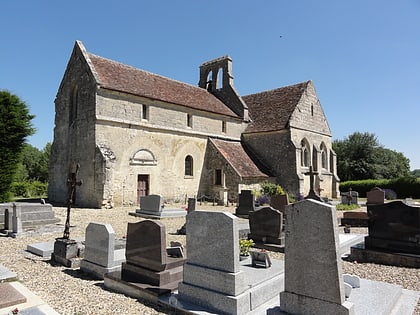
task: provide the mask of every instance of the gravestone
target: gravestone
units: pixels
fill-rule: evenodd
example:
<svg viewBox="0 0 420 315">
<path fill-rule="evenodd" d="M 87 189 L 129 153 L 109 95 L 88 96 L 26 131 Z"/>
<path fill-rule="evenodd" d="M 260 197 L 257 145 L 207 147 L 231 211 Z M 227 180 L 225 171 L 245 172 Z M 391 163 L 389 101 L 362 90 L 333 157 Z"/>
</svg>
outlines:
<svg viewBox="0 0 420 315">
<path fill-rule="evenodd" d="M 196 210 L 197 203 L 197 199 L 195 198 L 188 198 L 188 203 L 187 208 L 189 213 L 190 212 Z"/>
<path fill-rule="evenodd" d="M 126 262 L 122 264 L 121 273 L 115 272 L 108 273 L 104 277 L 104 283 L 106 287 L 131 295 L 153 299 L 163 294 L 167 294 L 177 289 L 179 281 L 182 281 L 183 271 L 183 266 L 185 262 L 185 257 L 177 257 L 168 254 L 166 246 L 166 230 L 164 225 L 160 222 L 149 220 L 145 220 L 135 223 L 128 223 L 126 247 Z"/>
<path fill-rule="evenodd" d="M 367 197 L 367 205 L 372 204 L 384 204 L 385 198 L 385 192 L 381 189 L 377 187 L 375 187 L 370 190 L 370 191 L 366 193 Z"/>
<path fill-rule="evenodd" d="M 367 227 L 368 225 L 368 216 L 366 211 L 345 211 L 342 218 L 341 219 L 341 225 L 347 226 L 360 227 Z"/>
<path fill-rule="evenodd" d="M 270 197 L 270 206 L 275 209 L 281 211 L 284 217 L 285 211 L 285 207 L 289 204 L 288 195 L 286 194 L 282 195 L 275 195 Z"/>
<path fill-rule="evenodd" d="M 91 274 L 97 278 L 103 279 L 104 274 L 115 271 L 121 270 L 121 265 L 125 260 L 125 243 L 121 240 L 116 240 L 114 230 L 110 224 L 90 223 L 86 228 L 84 257 L 80 264 L 80 269 L 85 272 Z"/>
<path fill-rule="evenodd" d="M 247 314 L 252 312 L 274 298 L 278 303 L 278 296 L 283 287 L 283 274 L 282 263 L 274 260 L 270 268 L 253 268 L 249 262 L 240 263 L 238 218 L 230 213 L 226 212 L 201 211 L 197 210 L 187 215 L 187 246 L 188 258 L 184 268 L 184 278 L 178 288 L 178 305 L 193 305 L 194 309 L 206 310 L 220 314 Z"/>
<path fill-rule="evenodd" d="M 358 197 L 359 195 L 357 191 L 350 190 L 347 192 L 342 192 L 341 195 L 341 203 L 344 204 L 350 205 L 351 204 L 358 204 Z"/>
<path fill-rule="evenodd" d="M 284 245 L 283 224 L 283 214 L 278 210 L 274 209 L 270 207 L 264 207 L 249 213 L 249 220 L 250 232 L 247 239 L 252 239 L 255 243 L 255 247 L 279 251 L 283 249 Z"/>
<path fill-rule="evenodd" d="M 250 211 L 254 211 L 255 207 L 254 196 L 251 190 L 241 190 L 241 193 L 239 193 L 238 198 L 238 206 L 236 209 L 236 213 L 234 213 L 238 216 L 246 216 L 248 215 Z"/>
<path fill-rule="evenodd" d="M 141 217 L 154 219 L 158 219 L 172 217 L 181 217 L 186 215 L 187 211 L 184 209 L 171 209 L 164 207 L 163 202 L 163 198 L 161 195 L 157 195 L 151 194 L 153 195 L 149 195 L 140 197 L 140 209 L 137 209 L 134 213 L 130 213 L 130 215 Z"/>
<path fill-rule="evenodd" d="M 394 201 L 380 205 L 368 205 L 367 209 L 369 218 L 368 235 L 365 239 L 365 248 L 375 248 L 387 251 L 391 251 L 410 254 L 420 255 L 420 207 L 415 207 L 407 205 L 401 201 Z"/>
<path fill-rule="evenodd" d="M 6 203 L 0 204 L 0 230 L 3 229 L 12 232 L 13 228 L 13 221 L 12 223 L 13 212 L 15 208 L 19 213 L 19 220 L 22 227 L 22 232 L 30 228 L 31 229 L 38 228 L 40 227 L 58 223 L 61 219 L 56 218 L 51 204 L 32 203 L 20 202 L 14 203 Z M 8 212 L 8 216 L 6 215 L 6 211 Z"/>
<path fill-rule="evenodd" d="M 339 240 L 335 207 L 315 200 L 308 199 L 293 204 L 286 207 L 287 222 L 285 232 L 285 290 L 280 295 L 280 309 L 290 314 L 353 314 L 353 304 L 345 300 L 344 284 L 342 274 L 342 267 L 339 252 Z"/>
</svg>

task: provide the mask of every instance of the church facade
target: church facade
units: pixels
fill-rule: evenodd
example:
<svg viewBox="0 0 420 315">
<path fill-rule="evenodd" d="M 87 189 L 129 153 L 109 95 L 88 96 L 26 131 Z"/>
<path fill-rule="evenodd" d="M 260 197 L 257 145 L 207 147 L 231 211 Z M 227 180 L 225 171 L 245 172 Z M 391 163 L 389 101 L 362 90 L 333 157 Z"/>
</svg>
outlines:
<svg viewBox="0 0 420 315">
<path fill-rule="evenodd" d="M 232 60 L 228 55 L 201 64 L 198 86 L 193 86 L 116 62 L 87 52 L 82 42 L 77 40 L 55 99 L 55 117 L 54 140 L 51 148 L 48 197 L 51 202 L 65 202 L 67 197 L 67 182 L 71 165 L 76 163 L 80 165 L 78 176 L 84 183 L 76 190 L 75 203 L 79 206 L 96 208 L 126 205 L 137 205 L 141 196 L 151 194 L 160 194 L 168 201 L 183 201 L 185 197 L 202 196 L 215 199 L 222 203 L 235 200 L 242 189 L 258 189 L 260 184 L 267 181 L 280 184 L 289 194 L 306 195 L 309 190 L 309 176 L 305 175 L 311 166 L 316 171 L 315 186 L 321 196 L 331 198 L 337 197 L 339 180 L 336 173 L 336 157 L 331 146 L 331 131 L 311 81 L 241 97 L 234 88 L 232 72 Z"/>
</svg>

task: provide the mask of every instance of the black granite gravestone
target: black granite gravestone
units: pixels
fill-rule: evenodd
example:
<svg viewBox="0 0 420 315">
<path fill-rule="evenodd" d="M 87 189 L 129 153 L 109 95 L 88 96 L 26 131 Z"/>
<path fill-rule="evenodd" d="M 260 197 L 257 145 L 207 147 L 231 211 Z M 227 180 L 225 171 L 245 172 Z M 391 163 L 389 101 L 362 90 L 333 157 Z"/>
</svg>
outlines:
<svg viewBox="0 0 420 315">
<path fill-rule="evenodd" d="M 384 250 L 415 254 L 420 255 L 420 207 L 409 206 L 399 200 L 381 205 L 368 205 L 367 210 L 369 218 L 368 225 L 368 235 L 365 239 L 365 248 L 379 248 Z"/>
<path fill-rule="evenodd" d="M 271 244 L 284 245 L 284 236 L 282 232 L 283 228 L 283 214 L 278 210 L 276 210 L 270 207 L 265 207 L 249 213 L 249 219 L 250 233 L 248 238 L 254 240 L 255 244 L 262 243 Z"/>
</svg>

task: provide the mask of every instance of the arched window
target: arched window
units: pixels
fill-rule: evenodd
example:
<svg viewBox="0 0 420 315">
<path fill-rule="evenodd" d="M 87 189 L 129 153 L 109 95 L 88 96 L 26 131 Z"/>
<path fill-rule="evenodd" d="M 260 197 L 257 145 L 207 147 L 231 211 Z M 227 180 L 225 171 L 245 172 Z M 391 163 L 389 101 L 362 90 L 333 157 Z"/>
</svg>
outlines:
<svg viewBox="0 0 420 315">
<path fill-rule="evenodd" d="M 308 167 L 309 167 L 310 159 L 310 154 L 309 145 L 306 140 L 302 140 L 301 143 L 301 166 Z"/>
<path fill-rule="evenodd" d="M 313 145 L 312 154 L 312 163 L 313 171 L 317 171 L 318 169 L 318 151 L 315 145 Z"/>
<path fill-rule="evenodd" d="M 185 159 L 185 176 L 193 176 L 193 159 L 189 154 Z"/>
<path fill-rule="evenodd" d="M 216 89 L 222 89 L 223 87 L 223 68 L 219 68 L 217 75 L 217 78 Z"/>
<path fill-rule="evenodd" d="M 321 167 L 328 170 L 328 158 L 326 145 L 323 142 L 321 145 Z"/>
</svg>

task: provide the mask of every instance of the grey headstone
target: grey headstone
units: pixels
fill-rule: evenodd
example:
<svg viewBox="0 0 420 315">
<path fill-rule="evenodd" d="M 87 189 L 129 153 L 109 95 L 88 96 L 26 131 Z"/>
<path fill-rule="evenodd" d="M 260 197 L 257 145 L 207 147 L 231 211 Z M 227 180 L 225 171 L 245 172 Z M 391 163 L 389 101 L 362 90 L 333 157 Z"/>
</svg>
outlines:
<svg viewBox="0 0 420 315">
<path fill-rule="evenodd" d="M 106 267 L 110 267 L 114 265 L 115 236 L 114 230 L 110 224 L 90 223 L 89 224 L 86 229 L 85 242 L 85 246 L 84 259 L 88 261 L 93 262 L 99 265 Z"/>
<path fill-rule="evenodd" d="M 187 232 L 186 240 L 188 247 L 188 254 L 187 263 L 194 264 L 213 269 L 221 270 L 227 272 L 239 272 L 239 239 L 237 223 L 238 219 L 233 214 L 226 212 L 209 212 L 196 210 L 187 216 Z"/>
<path fill-rule="evenodd" d="M 13 233 L 17 234 L 22 233 L 23 229 L 22 228 L 21 209 L 21 207 L 15 204 L 13 204 L 13 212 L 12 221 L 13 229 Z"/>
<path fill-rule="evenodd" d="M 349 192 L 345 192 L 341 193 L 341 203 L 344 204 L 358 204 L 358 197 L 359 195 L 357 191 L 350 190 Z"/>
<path fill-rule="evenodd" d="M 196 210 L 197 200 L 196 198 L 188 198 L 188 212 L 191 212 Z"/>
<path fill-rule="evenodd" d="M 161 195 L 149 195 L 145 196 L 140 197 L 140 206 L 141 210 L 143 210 L 153 212 L 158 212 L 162 211 L 162 209 L 163 199 Z"/>
<path fill-rule="evenodd" d="M 280 294 L 280 305 L 281 309 L 292 314 L 303 313 L 320 314 L 353 314 L 353 305 L 345 301 L 344 284 L 342 274 L 342 266 L 340 255 L 337 221 L 335 207 L 312 199 L 307 199 L 286 207 L 287 222 L 285 231 L 286 235 L 285 246 L 285 291 Z M 310 269 L 307 262 L 311 262 Z"/>
</svg>

